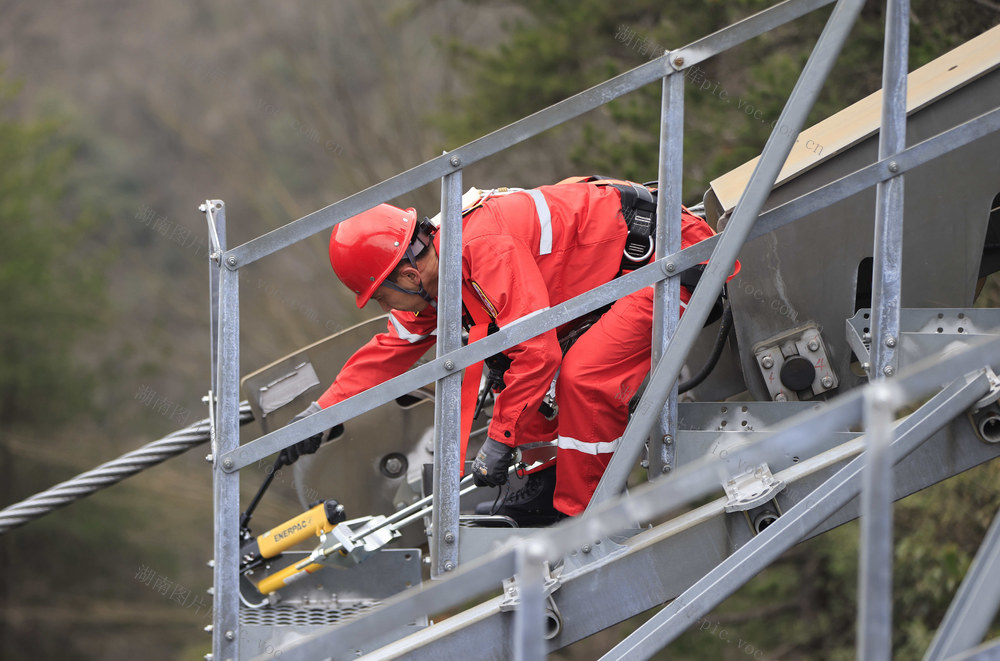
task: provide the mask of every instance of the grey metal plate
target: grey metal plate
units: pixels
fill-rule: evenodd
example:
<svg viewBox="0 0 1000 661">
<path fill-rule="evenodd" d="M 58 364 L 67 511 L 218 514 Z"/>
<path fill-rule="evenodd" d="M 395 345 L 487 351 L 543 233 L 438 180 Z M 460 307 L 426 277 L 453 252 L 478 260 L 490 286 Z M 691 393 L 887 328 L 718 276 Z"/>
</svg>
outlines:
<svg viewBox="0 0 1000 661">
<path fill-rule="evenodd" d="M 865 381 L 850 371 L 851 351 L 843 334 L 844 320 L 853 316 L 857 307 L 855 300 L 860 263 L 873 255 L 875 188 L 871 188 L 747 244 L 740 255 L 744 270 L 729 284 L 740 347 L 749 347 L 809 320 L 819 323 L 842 391 Z M 991 203 L 1000 190 L 1000 134 L 993 134 L 907 172 L 905 192 L 902 301 L 904 307 L 968 307 L 972 304 Z M 908 144 L 918 142 L 1000 105 L 1000 71 L 995 70 L 909 116 Z M 841 152 L 773 191 L 764 208 L 769 209 L 863 167 L 877 159 L 877 135 Z M 752 356 L 744 350 L 743 370 L 755 399 L 766 399 L 767 391 Z"/>
<path fill-rule="evenodd" d="M 421 583 L 421 552 L 417 549 L 382 549 L 351 569 L 326 568 L 293 583 L 279 591 L 280 599 L 277 605 L 254 609 L 244 605 L 240 607 L 241 658 L 250 659 L 265 654 L 294 660 L 294 651 L 286 648 L 298 638 L 323 628 L 338 625 L 364 615 L 394 594 Z M 424 618 L 395 631 L 386 631 L 384 636 L 370 642 L 371 647 L 359 651 L 369 651 L 427 626 L 428 621 Z M 257 572 L 252 578 L 258 580 L 293 562 L 298 562 L 306 557 L 307 553 L 288 553 L 269 569 Z M 255 596 L 247 594 L 247 600 L 253 602 Z"/>
</svg>

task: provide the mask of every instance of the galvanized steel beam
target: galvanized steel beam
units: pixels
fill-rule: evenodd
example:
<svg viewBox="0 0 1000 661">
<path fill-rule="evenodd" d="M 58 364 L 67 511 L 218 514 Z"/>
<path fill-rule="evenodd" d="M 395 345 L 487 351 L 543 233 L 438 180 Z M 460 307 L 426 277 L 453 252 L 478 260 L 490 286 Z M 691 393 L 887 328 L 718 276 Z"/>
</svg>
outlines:
<svg viewBox="0 0 1000 661">
<path fill-rule="evenodd" d="M 862 500 L 857 653 L 862 661 L 888 661 L 892 656 L 892 468 L 887 457 L 890 426 L 895 412 L 894 389 L 875 385 L 866 400 L 867 462 Z M 893 376 L 897 369 L 897 348 L 899 337 L 902 279 L 904 175 L 900 173 L 876 186 L 876 208 L 872 294 L 872 334 L 870 378 L 881 379 Z M 879 134 L 879 159 L 889 158 L 906 148 L 906 116 L 910 6 L 908 0 L 888 0 L 884 44 L 881 130 Z M 898 169 L 898 165 L 890 162 L 890 173 Z"/>
<path fill-rule="evenodd" d="M 656 230 L 655 255 L 657 259 L 678 252 L 681 248 L 681 214 L 683 175 L 684 76 L 675 74 L 664 78 L 662 88 L 658 177 L 658 203 L 656 211 Z M 654 291 L 653 331 L 651 353 L 651 369 L 656 365 L 675 333 L 680 314 L 680 282 L 678 278 L 670 278 L 656 283 Z M 677 384 L 673 383 L 659 420 L 659 432 L 650 435 L 648 449 L 648 467 L 651 480 L 668 473 L 673 469 L 673 453 L 677 424 Z"/>
<path fill-rule="evenodd" d="M 432 534 L 430 540 L 432 578 L 451 571 L 458 567 L 459 503 L 460 449 L 462 372 L 454 368 L 436 384 L 433 480 Z M 461 317 L 462 313 L 461 279 L 462 271 L 462 220 L 461 207 L 462 171 L 458 170 L 442 179 L 441 252 L 439 259 L 437 338 L 436 349 L 438 358 L 462 347 Z"/>
<path fill-rule="evenodd" d="M 894 389 L 889 383 L 876 382 L 867 391 L 865 401 L 866 450 L 864 454 L 863 487 L 861 494 L 860 541 L 858 580 L 857 650 L 858 658 L 867 661 L 887 660 L 891 658 L 892 566 L 892 505 L 893 465 L 889 458 L 889 448 L 892 438 L 891 430 L 897 403 Z M 979 390 L 980 397 L 988 391 L 987 386 Z"/>
<path fill-rule="evenodd" d="M 896 371 L 896 347 L 898 342 L 902 276 L 904 183 L 904 174 L 898 171 L 898 164 L 890 160 L 889 169 L 893 176 L 877 184 L 872 295 L 872 337 L 870 378 L 877 379 L 891 376 Z M 878 156 L 880 160 L 890 159 L 906 148 L 906 125 L 908 52 L 909 0 L 888 0 L 883 67 L 882 114 Z"/>
<path fill-rule="evenodd" d="M 239 446 L 239 346 L 239 271 L 220 268 L 219 290 L 218 387 L 213 445 L 214 552 L 213 583 L 213 637 L 212 652 L 214 661 L 226 661 L 239 658 L 239 625 L 238 620 L 239 598 L 239 472 L 224 472 L 222 456 Z M 216 215 L 221 216 L 225 209 L 219 209 Z"/>
</svg>

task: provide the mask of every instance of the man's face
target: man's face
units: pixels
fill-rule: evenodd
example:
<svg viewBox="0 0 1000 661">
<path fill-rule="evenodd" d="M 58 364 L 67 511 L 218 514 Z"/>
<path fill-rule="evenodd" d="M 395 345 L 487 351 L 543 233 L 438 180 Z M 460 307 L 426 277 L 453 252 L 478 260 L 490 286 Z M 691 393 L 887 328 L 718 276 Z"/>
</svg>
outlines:
<svg viewBox="0 0 1000 661">
<path fill-rule="evenodd" d="M 411 312 L 421 312 L 428 307 L 428 303 L 423 298 L 415 294 L 408 294 L 386 286 L 382 284 L 373 294 L 371 298 L 377 302 L 385 313 L 393 310 Z M 411 283 L 405 282 L 400 285 L 409 290 Z"/>
</svg>

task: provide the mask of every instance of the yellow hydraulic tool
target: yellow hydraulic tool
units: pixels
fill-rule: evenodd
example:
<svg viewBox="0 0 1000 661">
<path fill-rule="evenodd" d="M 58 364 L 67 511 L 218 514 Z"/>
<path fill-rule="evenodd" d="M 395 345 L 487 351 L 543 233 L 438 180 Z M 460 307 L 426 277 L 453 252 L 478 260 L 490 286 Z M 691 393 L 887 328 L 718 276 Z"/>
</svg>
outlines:
<svg viewBox="0 0 1000 661">
<path fill-rule="evenodd" d="M 261 580 L 257 585 L 258 592 L 267 595 L 329 565 L 345 568 L 358 564 L 400 535 L 390 520 L 382 515 L 341 522 L 329 530 L 320 533 L 320 545 L 307 558 L 292 564 Z"/>
<path fill-rule="evenodd" d="M 323 568 L 325 565 L 314 562 L 299 570 L 296 563 L 294 563 L 260 581 L 257 585 L 257 590 L 263 595 L 267 595 L 295 581 Z"/>
<path fill-rule="evenodd" d="M 261 595 L 267 595 L 327 566 L 346 568 L 359 564 L 400 535 L 399 529 L 429 514 L 432 496 L 429 495 L 388 516 L 379 515 L 344 521 L 342 516 L 343 508 L 338 506 L 339 519 L 333 526 L 321 529 L 313 528 L 312 534 L 318 534 L 321 542 L 308 556 L 262 579 L 256 586 Z M 258 537 L 255 543 L 262 553 L 261 540 L 269 535 L 279 535 L 282 549 L 308 537 L 298 524 L 298 517 Z M 460 495 L 467 493 L 476 487 L 470 474 L 460 481 Z M 241 567 L 243 571 L 263 562 L 259 559 L 252 565 L 244 563 Z M 272 539 L 267 539 L 268 549 L 272 548 Z M 319 510 L 319 505 L 305 514 Z M 244 548 L 251 549 L 249 541 Z"/>
<path fill-rule="evenodd" d="M 285 550 L 304 540 L 329 532 L 339 523 L 346 519 L 344 507 L 335 500 L 330 499 L 320 503 L 299 515 L 244 543 L 241 549 L 241 572 L 257 566 L 265 560 L 278 556 Z"/>
</svg>

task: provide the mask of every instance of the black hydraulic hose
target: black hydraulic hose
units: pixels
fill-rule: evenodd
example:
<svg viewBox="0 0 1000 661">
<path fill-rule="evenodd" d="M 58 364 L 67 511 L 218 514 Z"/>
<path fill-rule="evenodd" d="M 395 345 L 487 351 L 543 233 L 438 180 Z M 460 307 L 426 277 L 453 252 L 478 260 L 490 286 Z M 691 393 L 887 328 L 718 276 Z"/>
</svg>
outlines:
<svg viewBox="0 0 1000 661">
<path fill-rule="evenodd" d="M 283 465 L 283 461 L 280 452 L 273 465 L 271 470 L 258 490 L 245 512 L 241 515 L 240 526 L 241 530 L 247 528 L 250 519 L 254 511 L 268 488 L 272 482 L 277 472 Z"/>
<path fill-rule="evenodd" d="M 706 379 L 716 366 L 733 327 L 733 316 L 730 304 L 726 299 L 719 329 L 714 345 L 706 362 L 698 372 L 686 381 L 682 382 L 678 385 L 678 393 L 684 393 L 698 386 Z"/>
</svg>

